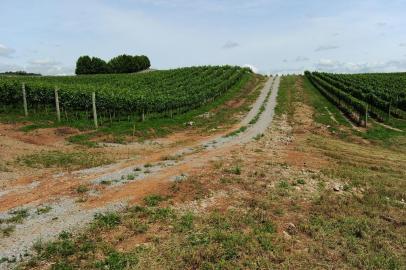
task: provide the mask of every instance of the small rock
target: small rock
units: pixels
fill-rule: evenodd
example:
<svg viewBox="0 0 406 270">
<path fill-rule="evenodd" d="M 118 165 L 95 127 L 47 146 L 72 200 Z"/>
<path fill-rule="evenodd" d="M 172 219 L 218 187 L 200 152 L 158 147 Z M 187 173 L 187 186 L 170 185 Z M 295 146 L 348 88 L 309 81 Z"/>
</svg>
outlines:
<svg viewBox="0 0 406 270">
<path fill-rule="evenodd" d="M 193 123 L 195 122 L 191 121 L 184 124 L 187 126 L 192 126 L 195 124 Z"/>
<path fill-rule="evenodd" d="M 342 186 L 338 184 L 336 184 L 333 186 L 333 190 L 337 192 L 341 191 L 342 190 Z"/>
<path fill-rule="evenodd" d="M 283 237 L 287 240 L 289 240 L 293 237 L 290 235 L 288 235 L 290 234 L 285 231 L 283 231 Z"/>
<path fill-rule="evenodd" d="M 286 227 L 286 231 L 291 235 L 293 235 L 297 234 L 298 231 L 296 227 L 293 223 L 288 223 Z"/>
</svg>

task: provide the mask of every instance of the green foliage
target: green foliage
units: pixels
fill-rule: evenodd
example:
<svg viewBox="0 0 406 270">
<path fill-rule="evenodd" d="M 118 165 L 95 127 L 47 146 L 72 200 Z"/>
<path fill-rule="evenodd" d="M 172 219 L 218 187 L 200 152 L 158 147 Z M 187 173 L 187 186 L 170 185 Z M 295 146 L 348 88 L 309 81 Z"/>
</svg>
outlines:
<svg viewBox="0 0 406 270">
<path fill-rule="evenodd" d="M 82 56 L 77 60 L 75 73 L 78 75 L 93 74 L 121 73 L 130 73 L 137 72 L 148 69 L 150 66 L 150 62 L 147 56 L 139 56 L 121 55 L 112 59 L 107 63 L 103 60 L 96 57 Z"/>
<path fill-rule="evenodd" d="M 100 226 L 108 228 L 112 228 L 115 227 L 121 223 L 121 219 L 120 217 L 117 213 L 113 212 L 109 212 L 105 213 L 99 213 L 95 215 L 95 217 L 94 224 Z"/>
<path fill-rule="evenodd" d="M 129 269 L 129 267 L 137 264 L 138 260 L 136 257 L 132 256 L 129 254 L 122 253 L 115 251 L 110 253 L 104 261 L 95 263 L 96 268 L 101 269 L 120 270 Z"/>
<path fill-rule="evenodd" d="M 148 206 L 152 207 L 156 206 L 165 199 L 162 196 L 158 195 L 150 195 L 144 198 L 144 203 Z"/>
<path fill-rule="evenodd" d="M 371 116 L 381 121 L 388 120 L 390 116 L 400 118 L 406 119 L 406 93 L 405 89 L 406 83 L 406 73 L 370 74 L 337 74 L 314 72 L 305 72 L 306 75 L 312 82 L 325 96 L 342 110 L 346 114 L 350 117 L 359 122 L 364 121 L 362 119 L 367 113 Z M 353 113 L 358 113 L 358 119 L 354 119 Z"/>
<path fill-rule="evenodd" d="M 76 188 L 76 192 L 81 194 L 85 193 L 89 191 L 89 188 L 86 186 L 84 185 L 80 185 Z"/>
<path fill-rule="evenodd" d="M 54 107 L 54 90 L 56 85 L 59 89 L 59 98 L 62 114 L 66 119 L 74 117 L 91 118 L 90 112 L 92 107 L 91 96 L 92 92 L 96 92 L 96 105 L 101 117 L 116 119 L 126 118 L 130 116 L 140 119 L 142 115 L 156 115 L 170 117 L 174 115 L 183 113 L 211 102 L 239 83 L 249 71 L 243 68 L 227 66 L 219 67 L 211 67 L 205 66 L 152 72 L 141 74 L 92 75 L 55 77 L 0 77 L 0 105 L 21 108 L 22 98 L 22 82 L 26 84 L 27 101 L 30 111 L 35 108 L 37 112 L 46 107 Z M 81 60 L 87 65 L 90 60 L 86 57 Z"/>
<path fill-rule="evenodd" d="M 150 62 L 147 56 L 135 56 L 125 55 L 125 54 L 116 57 L 110 60 L 108 64 L 109 68 L 112 73 L 132 73 L 137 72 L 148 69 L 150 66 Z"/>
<path fill-rule="evenodd" d="M 319 76 L 319 73 L 311 73 L 306 71 L 305 74 L 314 85 L 329 101 L 333 103 L 341 109 L 348 117 L 352 119 L 360 125 L 364 123 L 365 117 L 368 111 L 368 107 L 367 103 L 356 98 L 352 96 L 352 95 L 333 85 L 332 85 Z"/>
<path fill-rule="evenodd" d="M 75 152 L 67 153 L 59 151 L 43 151 L 36 153 L 22 156 L 17 159 L 18 162 L 29 167 L 36 168 L 44 168 L 59 167 L 72 169 L 76 169 L 94 167 L 109 163 L 110 160 L 100 155 L 89 155 L 84 152 Z"/>
</svg>

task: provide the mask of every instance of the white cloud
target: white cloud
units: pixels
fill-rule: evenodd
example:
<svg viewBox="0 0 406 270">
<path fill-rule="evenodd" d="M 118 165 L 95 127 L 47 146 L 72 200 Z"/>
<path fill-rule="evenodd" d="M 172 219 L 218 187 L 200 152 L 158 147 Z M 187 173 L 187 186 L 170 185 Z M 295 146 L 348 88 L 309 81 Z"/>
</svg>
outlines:
<svg viewBox="0 0 406 270">
<path fill-rule="evenodd" d="M 295 62 L 305 62 L 311 60 L 307 57 L 299 56 L 295 59 Z"/>
<path fill-rule="evenodd" d="M 72 67 L 65 66 L 58 62 L 52 60 L 46 59 L 38 59 L 36 60 L 31 60 L 25 65 L 10 64 L 0 63 L 0 72 L 13 71 L 25 71 L 35 73 L 39 73 L 43 75 L 72 75 L 74 72 L 74 68 Z"/>
<path fill-rule="evenodd" d="M 399 46 L 402 47 L 406 47 L 406 43 L 400 43 Z"/>
<path fill-rule="evenodd" d="M 13 64 L 10 64 L 0 63 L 0 72 L 15 71 L 22 70 L 23 68 L 21 66 Z"/>
<path fill-rule="evenodd" d="M 330 72 L 351 73 L 357 73 L 380 72 L 393 72 L 402 71 L 406 70 L 406 60 L 393 60 L 382 62 L 363 62 L 359 63 L 347 62 L 343 62 L 335 60 L 327 59 L 321 59 L 315 66 L 317 70 Z"/>
<path fill-rule="evenodd" d="M 232 41 L 227 41 L 223 46 L 222 48 L 225 49 L 230 49 L 235 48 L 240 46 L 240 44 L 236 42 Z"/>
<path fill-rule="evenodd" d="M 253 65 L 249 64 L 246 64 L 242 66 L 245 67 L 249 68 L 255 73 L 259 73 L 259 69 Z"/>
<path fill-rule="evenodd" d="M 321 45 L 323 46 L 319 46 L 318 49 L 317 47 L 315 51 L 318 52 L 337 49 L 340 47 L 336 45 Z"/>
<path fill-rule="evenodd" d="M 0 57 L 4 57 L 9 58 L 14 54 L 15 50 L 11 48 L 9 48 L 2 44 L 0 44 Z"/>
<path fill-rule="evenodd" d="M 28 61 L 30 62 L 28 63 L 34 66 L 50 66 L 59 65 L 60 63 L 56 61 L 48 59 L 38 59 L 34 60 Z"/>
<path fill-rule="evenodd" d="M 168 8 L 183 8 L 199 10 L 210 11 L 222 11 L 238 10 L 245 11 L 248 9 L 255 9 L 262 8 L 268 6 L 273 2 L 277 2 L 279 1 L 261 0 L 252 0 L 248 1 L 242 0 L 234 0 L 232 5 L 227 1 L 222 0 L 220 1 L 194 0 L 195 1 L 185 0 L 138 0 L 145 3 L 163 7 Z"/>
<path fill-rule="evenodd" d="M 388 25 L 386 22 L 379 22 L 375 24 L 379 27 L 384 27 Z"/>
</svg>

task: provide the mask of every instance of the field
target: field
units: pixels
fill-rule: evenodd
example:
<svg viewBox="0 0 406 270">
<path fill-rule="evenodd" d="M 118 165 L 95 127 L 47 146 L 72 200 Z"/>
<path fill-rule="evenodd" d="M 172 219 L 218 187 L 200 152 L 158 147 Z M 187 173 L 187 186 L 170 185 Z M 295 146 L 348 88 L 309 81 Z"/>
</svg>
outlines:
<svg viewBox="0 0 406 270">
<path fill-rule="evenodd" d="M 332 101 L 338 105 L 346 114 L 360 124 L 366 125 L 368 116 L 372 116 L 380 121 L 390 121 L 391 117 L 406 119 L 406 73 L 358 74 L 353 75 L 349 74 L 337 74 L 314 72 L 306 72 L 306 76 Z"/>
<path fill-rule="evenodd" d="M 401 103 L 392 106 L 390 118 L 382 122 L 369 120 L 366 127 L 354 126 L 352 122 L 356 105 L 347 104 L 353 99 L 364 107 L 369 102 L 350 95 L 347 99 L 336 99 L 340 89 L 314 75 L 270 77 L 247 73 L 245 78 L 213 101 L 184 113 L 165 118 L 150 118 L 137 123 L 137 128 L 151 129 L 149 138 L 144 141 L 133 140 L 132 123 L 122 119 L 130 133 L 122 133 L 123 140 L 112 142 L 110 137 L 117 134 L 101 130 L 76 129 L 73 125 L 36 122 L 35 118 L 0 115 L 0 178 L 0 252 L 4 253 L 0 266 L 21 269 L 406 269 L 406 129 L 403 118 L 391 113 L 401 108 Z M 170 133 L 158 133 L 162 125 L 169 129 Z"/>
<path fill-rule="evenodd" d="M 60 112 L 65 120 L 92 117 L 92 92 L 97 96 L 95 104 L 101 118 L 113 121 L 126 119 L 143 120 L 149 116 L 170 117 L 199 107 L 212 101 L 226 92 L 241 81 L 250 71 L 237 67 L 223 66 L 225 67 L 195 67 L 164 71 L 149 72 L 144 74 L 104 75 L 91 75 L 56 77 L 36 77 L 0 76 L 0 106 L 3 110 L 18 109 L 23 115 L 23 83 L 25 88 L 26 101 L 29 114 L 34 114 L 45 111 L 52 111 L 55 115 L 55 89 L 58 89 Z"/>
</svg>

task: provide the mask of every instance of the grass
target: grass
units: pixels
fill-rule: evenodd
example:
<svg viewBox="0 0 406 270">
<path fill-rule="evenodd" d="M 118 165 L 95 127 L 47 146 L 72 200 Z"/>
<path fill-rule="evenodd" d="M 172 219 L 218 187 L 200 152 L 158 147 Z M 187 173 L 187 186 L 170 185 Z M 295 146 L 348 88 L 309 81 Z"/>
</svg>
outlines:
<svg viewBox="0 0 406 270">
<path fill-rule="evenodd" d="M 117 213 L 111 212 L 107 212 L 109 213 L 100 213 L 95 215 L 95 226 L 99 226 L 109 228 L 113 228 L 117 226 L 121 223 L 121 219 L 120 217 Z"/>
<path fill-rule="evenodd" d="M 88 192 L 89 190 L 88 186 L 84 185 L 80 185 L 76 188 L 76 192 L 80 194 L 83 194 Z"/>
<path fill-rule="evenodd" d="M 239 129 L 229 133 L 228 134 L 224 136 L 226 138 L 235 136 L 247 130 L 248 128 L 247 126 L 243 126 L 239 128 Z"/>
<path fill-rule="evenodd" d="M 75 144 L 82 145 L 89 147 L 97 147 L 98 145 L 96 142 L 92 141 L 90 141 L 95 134 L 96 133 L 90 133 L 88 134 L 82 134 L 71 136 L 68 138 L 68 142 Z"/>
<path fill-rule="evenodd" d="M 73 152 L 51 151 L 43 151 L 36 153 L 22 156 L 17 159 L 17 162 L 23 165 L 33 168 L 54 168 L 77 169 L 81 169 L 95 167 L 111 163 L 111 160 L 103 155 L 95 153 L 91 154 L 84 152 Z"/>
<path fill-rule="evenodd" d="M 40 206 L 42 207 L 38 207 L 36 210 L 37 215 L 40 215 L 48 213 L 52 210 L 52 207 L 50 206 Z"/>
<path fill-rule="evenodd" d="M 9 217 L 1 219 L 0 220 L 0 224 L 4 224 L 2 223 L 8 224 L 12 223 L 17 224 L 21 224 L 29 216 L 29 212 L 28 209 L 19 209 L 8 212 L 9 216 Z"/>
<path fill-rule="evenodd" d="M 1 227 L 0 230 L 0 234 L 3 238 L 8 237 L 15 231 L 15 225 L 8 225 L 4 227 Z"/>
<path fill-rule="evenodd" d="M 150 195 L 144 198 L 144 202 L 146 205 L 151 207 L 158 206 L 160 202 L 164 201 L 165 199 L 160 195 Z"/>
<path fill-rule="evenodd" d="M 234 166 L 230 168 L 228 168 L 224 170 L 225 172 L 237 175 L 241 175 L 242 171 L 241 166 L 237 164 L 237 165 Z"/>
</svg>

